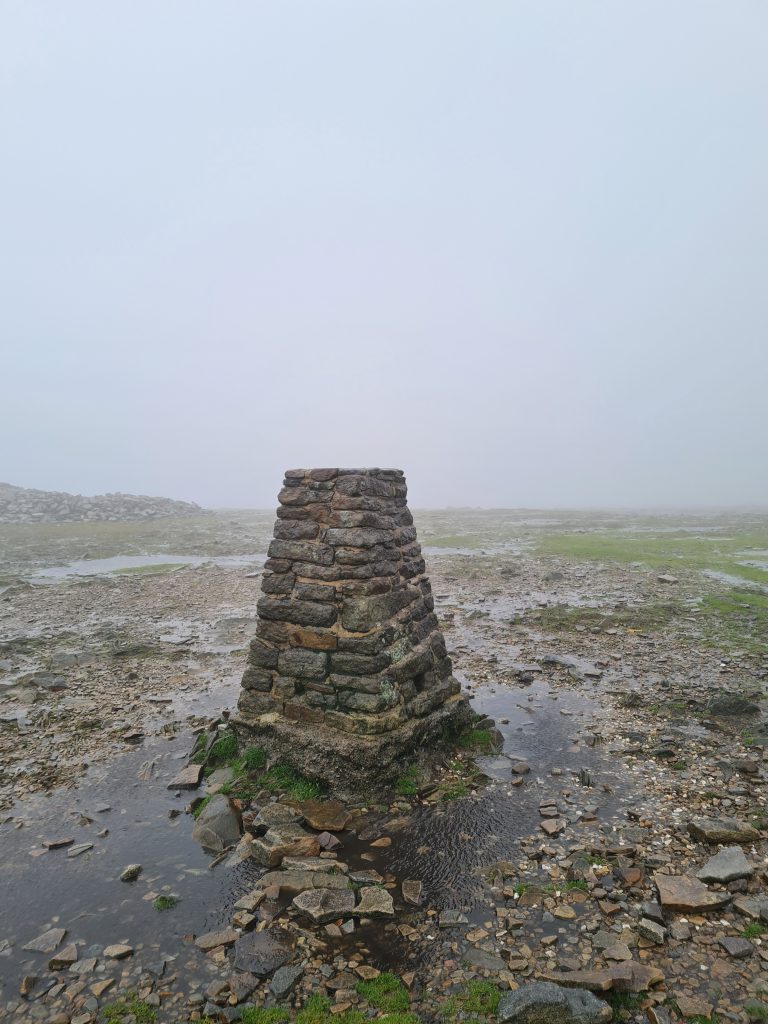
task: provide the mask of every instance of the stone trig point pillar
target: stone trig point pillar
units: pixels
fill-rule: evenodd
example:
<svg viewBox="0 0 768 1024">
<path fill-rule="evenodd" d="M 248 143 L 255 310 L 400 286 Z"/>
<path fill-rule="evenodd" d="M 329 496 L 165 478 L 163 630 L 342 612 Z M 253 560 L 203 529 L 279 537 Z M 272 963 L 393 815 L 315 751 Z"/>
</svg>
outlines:
<svg viewBox="0 0 768 1024">
<path fill-rule="evenodd" d="M 288 762 L 306 774 L 348 790 L 397 777 L 406 766 L 404 756 L 436 740 L 445 727 L 461 727 L 470 719 L 468 704 L 460 694 L 434 610 L 434 601 L 406 498 L 404 472 L 391 469 L 314 469 L 287 471 L 263 578 L 256 638 L 252 641 L 234 725 L 247 741 L 263 746 L 274 760 Z"/>
</svg>

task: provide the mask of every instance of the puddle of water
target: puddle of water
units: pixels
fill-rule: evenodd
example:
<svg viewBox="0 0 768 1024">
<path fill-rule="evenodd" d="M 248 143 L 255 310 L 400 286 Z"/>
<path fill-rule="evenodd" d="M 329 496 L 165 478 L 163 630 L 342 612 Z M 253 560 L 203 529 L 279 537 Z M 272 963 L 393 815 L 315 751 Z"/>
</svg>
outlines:
<svg viewBox="0 0 768 1024">
<path fill-rule="evenodd" d="M 25 581 L 32 583 L 51 583 L 75 577 L 85 577 L 144 570 L 149 570 L 155 566 L 170 566 L 187 567 L 208 564 L 226 568 L 237 568 L 254 566 L 261 567 L 266 557 L 266 553 L 256 553 L 252 555 L 223 556 L 171 555 L 162 554 L 124 555 L 100 559 L 86 559 L 73 561 L 64 565 L 42 568 L 25 577 Z"/>
<path fill-rule="evenodd" d="M 24 973 L 39 973 L 47 958 L 19 948 L 44 930 L 54 917 L 68 930 L 67 940 L 101 945 L 124 940 L 141 950 L 142 959 L 179 956 L 179 966 L 197 955 L 182 943 L 183 935 L 203 933 L 229 924 L 233 903 L 250 888 L 261 871 L 252 861 L 209 870 L 210 859 L 191 838 L 192 818 L 182 812 L 190 794 L 176 795 L 165 786 L 182 765 L 193 741 L 188 731 L 169 739 L 152 739 L 136 750 L 119 756 L 105 768 L 92 767 L 79 788 L 39 797 L 15 809 L 27 822 L 24 828 L 0 827 L 0 871 L 4 900 L 0 937 L 15 944 L 0 960 L 0 993 L 11 999 Z M 574 785 L 573 774 L 585 767 L 598 779 L 618 788 L 621 765 L 604 757 L 599 749 L 574 745 L 574 737 L 587 728 L 597 705 L 578 691 L 553 694 L 543 680 L 529 687 L 479 686 L 472 703 L 478 712 L 494 717 L 504 737 L 504 753 L 528 760 L 532 770 L 521 787 L 513 788 L 502 758 L 487 762 L 488 774 L 497 777 L 473 796 L 416 810 L 388 848 L 378 850 L 376 860 L 362 865 L 394 874 L 399 882 L 410 877 L 424 882 L 425 906 L 488 913 L 478 868 L 519 855 L 518 839 L 538 831 L 540 801 Z M 435 951 L 398 942 L 378 923 L 357 930 L 348 942 L 366 941 L 379 967 L 425 964 Z M 238 682 L 233 676 L 201 698 L 201 692 L 158 694 L 158 700 L 173 699 L 177 712 L 220 710 L 236 696 Z M 66 836 L 95 845 L 92 850 L 70 860 L 65 849 L 33 857 L 43 840 Z M 168 885 L 181 902 L 172 910 L 159 914 L 143 896 Z M 353 863 L 368 844 L 344 834 L 341 855 Z M 118 875 L 129 862 L 143 864 L 143 873 L 133 885 L 121 882 Z M 617 798 L 590 790 L 605 822 Z M 141 782 L 138 772 L 149 760 L 154 762 L 153 778 Z M 96 811 L 101 804 L 111 805 L 109 812 Z M 554 767 L 563 771 L 557 778 L 549 774 Z"/>
<path fill-rule="evenodd" d="M 703 575 L 727 584 L 733 587 L 747 588 L 768 593 L 768 585 L 763 585 L 757 582 L 745 578 L 714 570 L 703 570 Z M 768 569 L 768 562 L 763 565 L 759 563 L 745 563 L 745 565 L 753 565 L 759 568 L 764 568 Z"/>
</svg>

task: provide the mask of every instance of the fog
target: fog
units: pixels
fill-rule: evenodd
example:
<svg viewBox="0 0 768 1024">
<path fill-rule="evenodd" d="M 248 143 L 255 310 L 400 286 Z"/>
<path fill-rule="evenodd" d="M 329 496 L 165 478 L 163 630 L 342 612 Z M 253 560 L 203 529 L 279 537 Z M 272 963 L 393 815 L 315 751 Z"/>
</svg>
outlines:
<svg viewBox="0 0 768 1024">
<path fill-rule="evenodd" d="M 768 504 L 768 286 L 768 130 L 768 6 L 755 0 L 654 2 L 322 0 L 224 3 L 6 0 L 0 6 L 0 336 L 3 346 L 0 415 L 0 479 L 25 486 L 93 493 L 116 490 L 163 494 L 216 506 L 273 506 L 283 468 L 307 465 L 384 465 L 405 469 L 413 506 L 716 506 Z"/>
</svg>

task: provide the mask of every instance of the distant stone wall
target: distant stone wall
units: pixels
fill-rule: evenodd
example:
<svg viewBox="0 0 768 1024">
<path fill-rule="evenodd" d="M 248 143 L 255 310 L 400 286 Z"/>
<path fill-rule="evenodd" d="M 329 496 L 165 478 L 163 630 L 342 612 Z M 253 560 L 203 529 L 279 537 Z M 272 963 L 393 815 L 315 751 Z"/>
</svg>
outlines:
<svg viewBox="0 0 768 1024">
<path fill-rule="evenodd" d="M 197 504 L 159 497 L 114 493 L 88 497 L 61 492 L 54 492 L 16 487 L 8 484 L 0 484 L 0 523 L 43 523 L 85 521 L 128 521 L 181 515 L 200 514 L 203 510 Z"/>
<path fill-rule="evenodd" d="M 268 736 L 292 737 L 293 755 L 301 747 L 302 767 L 322 776 L 322 758 L 362 770 L 385 770 L 400 749 L 426 741 L 452 715 L 466 712 L 438 624 L 430 585 L 406 499 L 407 488 L 402 471 L 373 469 L 312 469 L 286 472 L 259 602 L 257 635 L 252 643 L 239 702 L 238 724 Z"/>
</svg>

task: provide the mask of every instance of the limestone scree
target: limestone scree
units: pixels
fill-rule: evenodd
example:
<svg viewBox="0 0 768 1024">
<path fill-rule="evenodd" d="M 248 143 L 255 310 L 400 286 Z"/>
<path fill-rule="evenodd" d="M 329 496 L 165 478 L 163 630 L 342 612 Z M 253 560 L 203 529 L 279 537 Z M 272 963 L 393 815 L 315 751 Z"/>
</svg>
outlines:
<svg viewBox="0 0 768 1024">
<path fill-rule="evenodd" d="M 434 610 L 434 601 L 407 501 L 403 471 L 390 469 L 311 469 L 286 472 L 259 600 L 257 635 L 252 641 L 234 725 L 243 740 L 264 746 L 273 761 L 284 760 L 311 777 L 333 783 L 338 790 L 359 790 L 362 785 L 384 783 L 403 771 L 402 755 L 435 742 L 444 730 L 463 727 L 472 715 L 459 689 Z"/>
</svg>

